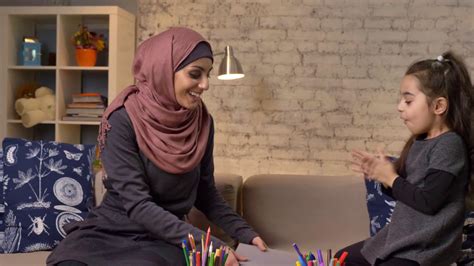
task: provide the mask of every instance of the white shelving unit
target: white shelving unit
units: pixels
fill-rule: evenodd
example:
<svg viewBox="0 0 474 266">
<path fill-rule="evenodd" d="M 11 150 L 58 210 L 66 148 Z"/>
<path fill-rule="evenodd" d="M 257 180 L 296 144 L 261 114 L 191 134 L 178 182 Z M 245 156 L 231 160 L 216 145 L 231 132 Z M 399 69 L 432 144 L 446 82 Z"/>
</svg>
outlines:
<svg viewBox="0 0 474 266">
<path fill-rule="evenodd" d="M 98 130 L 99 122 L 81 121 L 63 121 L 67 104 L 71 102 L 73 94 L 84 92 L 99 92 L 108 98 L 109 104 L 120 91 L 134 82 L 131 69 L 135 47 L 135 16 L 116 6 L 54 6 L 42 7 L 4 7 L 0 8 L 0 77 L 0 138 L 9 137 L 21 137 L 29 139 L 53 140 L 68 143 L 94 143 Z M 54 121 L 45 121 L 38 125 L 31 128 L 25 128 L 14 109 L 15 96 L 18 87 L 31 82 L 53 89 L 56 97 L 56 115 Z M 75 48 L 72 43 L 72 37 L 77 30 L 79 24 L 87 25 L 89 30 L 105 35 L 107 49 L 99 53 L 97 66 L 91 67 L 78 67 L 75 60 Z M 42 66 L 23 66 L 18 64 L 18 52 L 24 36 L 36 36 L 42 44 Z"/>
</svg>

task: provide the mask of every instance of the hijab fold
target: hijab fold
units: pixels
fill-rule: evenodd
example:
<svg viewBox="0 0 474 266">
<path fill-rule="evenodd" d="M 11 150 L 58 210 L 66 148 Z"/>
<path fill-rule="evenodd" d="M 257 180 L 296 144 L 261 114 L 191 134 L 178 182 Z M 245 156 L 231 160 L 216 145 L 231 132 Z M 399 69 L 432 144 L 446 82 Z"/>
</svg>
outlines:
<svg viewBox="0 0 474 266">
<path fill-rule="evenodd" d="M 203 102 L 196 108 L 192 110 L 181 107 L 176 100 L 174 85 L 174 73 L 182 61 L 186 59 L 196 46 L 201 42 L 205 42 L 209 45 L 199 33 L 186 28 L 177 27 L 170 29 L 148 39 L 140 44 L 136 52 L 132 69 L 136 84 L 125 88 L 111 103 L 103 115 L 100 126 L 98 139 L 100 150 L 104 148 L 108 130 L 113 130 L 108 121 L 110 114 L 124 105 L 133 125 L 139 148 L 154 164 L 164 171 L 174 174 L 179 174 L 188 172 L 195 168 L 200 162 L 206 149 L 210 130 L 210 116 Z"/>
</svg>

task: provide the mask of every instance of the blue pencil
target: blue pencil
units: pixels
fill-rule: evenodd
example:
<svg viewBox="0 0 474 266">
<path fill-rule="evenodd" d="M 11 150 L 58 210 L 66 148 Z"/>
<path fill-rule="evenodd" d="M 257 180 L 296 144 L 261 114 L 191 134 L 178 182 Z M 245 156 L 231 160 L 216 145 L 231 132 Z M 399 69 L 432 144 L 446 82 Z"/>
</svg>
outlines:
<svg viewBox="0 0 474 266">
<path fill-rule="evenodd" d="M 295 242 L 294 244 L 293 242 L 293 246 L 297 253 L 299 262 L 300 262 L 301 266 L 307 266 L 305 259 L 304 260 L 303 256 L 298 247 Z"/>
</svg>

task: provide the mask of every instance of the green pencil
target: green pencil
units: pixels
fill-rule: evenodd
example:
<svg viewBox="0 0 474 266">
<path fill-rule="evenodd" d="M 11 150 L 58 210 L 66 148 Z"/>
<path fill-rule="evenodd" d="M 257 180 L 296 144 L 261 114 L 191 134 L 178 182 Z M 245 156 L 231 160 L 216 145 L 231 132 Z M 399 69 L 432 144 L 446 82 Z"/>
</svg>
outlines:
<svg viewBox="0 0 474 266">
<path fill-rule="evenodd" d="M 186 265 L 189 266 L 190 266 L 188 255 L 186 253 L 186 247 L 183 241 L 182 245 L 183 253 L 186 261 Z"/>
<path fill-rule="evenodd" d="M 213 266 L 214 266 L 214 252 L 211 252 L 210 255 L 210 264 L 208 265 Z"/>
<path fill-rule="evenodd" d="M 225 263 L 227 259 L 229 253 L 227 253 L 231 251 L 228 251 L 225 255 L 223 259 L 223 261 L 222 265 L 225 265 Z"/>
</svg>

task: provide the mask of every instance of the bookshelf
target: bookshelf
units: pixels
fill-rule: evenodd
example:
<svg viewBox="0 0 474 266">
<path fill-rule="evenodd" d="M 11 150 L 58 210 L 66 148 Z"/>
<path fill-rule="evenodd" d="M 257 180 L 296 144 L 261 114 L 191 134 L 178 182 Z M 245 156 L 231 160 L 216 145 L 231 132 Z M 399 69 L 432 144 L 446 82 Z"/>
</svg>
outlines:
<svg viewBox="0 0 474 266">
<path fill-rule="evenodd" d="M 30 139 L 51 140 L 68 143 L 95 143 L 98 130 L 99 122 L 93 121 L 66 121 L 62 119 L 66 112 L 66 105 L 72 102 L 72 94 L 91 92 L 98 92 L 107 97 L 109 104 L 122 89 L 133 83 L 131 68 L 135 47 L 135 16 L 120 8 L 115 6 L 41 6 L 37 7 L 0 7 L 0 57 L 2 61 L 0 65 L 0 138 L 9 137 L 20 137 Z M 22 123 L 14 108 L 15 97 L 18 87 L 31 82 L 51 88 L 55 95 L 55 119 L 51 121 L 45 121 L 30 128 L 25 128 Z M 71 39 L 79 24 L 87 25 L 89 29 L 105 36 L 107 49 L 98 54 L 97 66 L 92 67 L 78 67 L 75 60 L 75 48 L 72 44 Z M 27 66 L 19 65 L 18 54 L 24 36 L 36 36 L 42 44 L 41 66 Z"/>
</svg>

